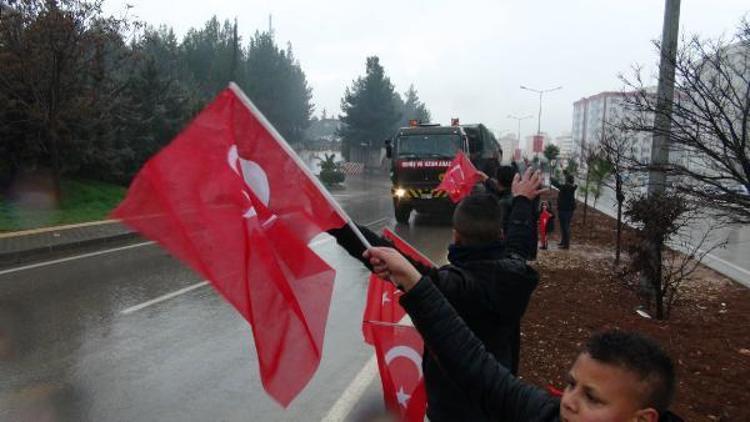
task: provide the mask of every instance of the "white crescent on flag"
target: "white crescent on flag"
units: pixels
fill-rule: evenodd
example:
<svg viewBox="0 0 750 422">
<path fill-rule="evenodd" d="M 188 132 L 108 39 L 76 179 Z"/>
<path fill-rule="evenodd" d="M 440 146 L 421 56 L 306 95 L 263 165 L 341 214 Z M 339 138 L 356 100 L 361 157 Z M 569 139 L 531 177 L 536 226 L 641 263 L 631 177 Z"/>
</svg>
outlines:
<svg viewBox="0 0 750 422">
<path fill-rule="evenodd" d="M 261 166 L 256 162 L 239 157 L 237 148 L 234 144 L 229 150 L 227 156 L 228 163 L 235 172 L 242 177 L 246 185 L 264 205 L 268 206 L 270 199 L 270 186 L 267 175 Z M 251 218 L 256 215 L 255 209 L 251 206 L 242 217 Z M 249 198 L 244 191 L 245 196 Z"/>
<path fill-rule="evenodd" d="M 417 351 L 410 347 L 406 346 L 395 346 L 387 351 L 385 354 L 385 360 L 386 364 L 390 365 L 393 360 L 399 357 L 403 357 L 408 359 L 413 362 L 417 369 L 419 373 L 419 379 L 421 379 L 423 375 L 422 370 L 422 357 Z"/>
<path fill-rule="evenodd" d="M 384 356 L 386 364 L 389 365 L 395 359 L 399 357 L 403 357 L 413 362 L 419 373 L 419 377 L 417 380 L 417 384 L 423 375 L 422 370 L 422 357 L 417 351 L 410 347 L 406 346 L 395 346 L 387 351 Z M 411 395 L 405 392 L 403 386 L 399 386 L 399 389 L 396 393 L 397 400 L 400 406 L 406 408 Z"/>
</svg>

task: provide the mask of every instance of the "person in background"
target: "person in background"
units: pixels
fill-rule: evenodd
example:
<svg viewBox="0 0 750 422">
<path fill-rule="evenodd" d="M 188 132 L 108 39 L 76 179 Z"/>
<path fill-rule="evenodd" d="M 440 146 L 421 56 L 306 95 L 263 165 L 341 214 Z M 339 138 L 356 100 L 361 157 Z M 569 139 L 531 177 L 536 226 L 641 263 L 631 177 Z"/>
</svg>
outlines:
<svg viewBox="0 0 750 422">
<path fill-rule="evenodd" d="M 570 228 L 573 215 L 576 205 L 575 192 L 578 186 L 574 184 L 574 176 L 565 171 L 565 183 L 561 184 L 554 178 L 551 179 L 551 184 L 559 190 L 557 204 L 561 235 L 561 240 L 559 244 L 560 249 L 569 249 L 571 235 Z"/>
<path fill-rule="evenodd" d="M 549 209 L 549 205 L 547 201 L 541 201 L 541 209 L 539 213 L 538 228 L 540 244 L 539 248 L 543 250 L 548 250 L 548 242 L 547 235 L 554 216 Z"/>
</svg>

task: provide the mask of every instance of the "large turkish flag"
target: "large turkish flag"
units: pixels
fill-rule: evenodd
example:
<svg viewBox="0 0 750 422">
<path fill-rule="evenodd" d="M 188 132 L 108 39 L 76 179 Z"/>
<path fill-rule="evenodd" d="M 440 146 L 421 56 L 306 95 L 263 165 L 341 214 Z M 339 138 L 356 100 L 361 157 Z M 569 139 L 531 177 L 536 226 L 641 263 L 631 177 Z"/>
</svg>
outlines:
<svg viewBox="0 0 750 422">
<path fill-rule="evenodd" d="M 312 237 L 329 229 L 343 226 L 347 221 L 344 213 L 281 137 L 236 85 L 232 84 L 211 103 L 164 149 L 148 161 L 135 178 L 124 200 L 112 214 L 161 245 L 208 280 L 242 315 L 252 326 L 262 382 L 267 392 L 285 407 L 303 389 L 318 367 L 323 349 L 323 340 L 335 272 L 306 245 Z"/>
</svg>

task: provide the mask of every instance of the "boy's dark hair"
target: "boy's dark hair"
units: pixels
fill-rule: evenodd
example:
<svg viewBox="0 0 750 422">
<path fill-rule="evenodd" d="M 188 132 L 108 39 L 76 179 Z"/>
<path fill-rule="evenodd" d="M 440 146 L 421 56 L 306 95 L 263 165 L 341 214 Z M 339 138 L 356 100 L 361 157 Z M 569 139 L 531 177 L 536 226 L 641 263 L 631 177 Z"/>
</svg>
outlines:
<svg viewBox="0 0 750 422">
<path fill-rule="evenodd" d="M 597 361 L 618 366 L 636 374 L 647 384 L 648 390 L 643 405 L 654 408 L 660 413 L 666 412 L 673 398 L 676 383 L 673 363 L 671 359 L 661 347 L 652 339 L 641 334 L 616 330 L 610 330 L 594 334 L 586 344 L 584 351 Z"/>
<path fill-rule="evenodd" d="M 510 166 L 499 166 L 496 172 L 496 179 L 499 185 L 505 188 L 511 188 L 513 179 L 517 171 L 514 167 Z"/>
<path fill-rule="evenodd" d="M 499 240 L 502 234 L 502 221 L 503 219 L 502 210 L 496 198 L 490 194 L 484 193 L 475 193 L 463 199 L 456 208 L 453 215 L 453 228 L 457 231 L 461 238 L 461 243 L 466 246 L 493 242 Z"/>
<path fill-rule="evenodd" d="M 570 184 L 570 185 L 574 184 L 574 178 L 572 174 L 567 174 L 565 177 L 565 183 Z"/>
</svg>

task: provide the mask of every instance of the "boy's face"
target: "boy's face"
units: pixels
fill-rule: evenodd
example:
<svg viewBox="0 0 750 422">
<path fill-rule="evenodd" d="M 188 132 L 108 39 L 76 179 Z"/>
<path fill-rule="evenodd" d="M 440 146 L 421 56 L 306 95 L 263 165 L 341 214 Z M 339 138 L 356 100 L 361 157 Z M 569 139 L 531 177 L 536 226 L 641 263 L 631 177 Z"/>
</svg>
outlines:
<svg viewBox="0 0 750 422">
<path fill-rule="evenodd" d="M 581 353 L 576 360 L 568 375 L 568 382 L 562 398 L 560 409 L 560 414 L 562 422 L 623 422 L 627 421 L 640 422 L 656 422 L 658 418 L 658 412 L 651 408 L 642 409 L 642 400 L 647 387 L 634 372 L 621 367 L 597 361 L 586 353 Z"/>
</svg>

